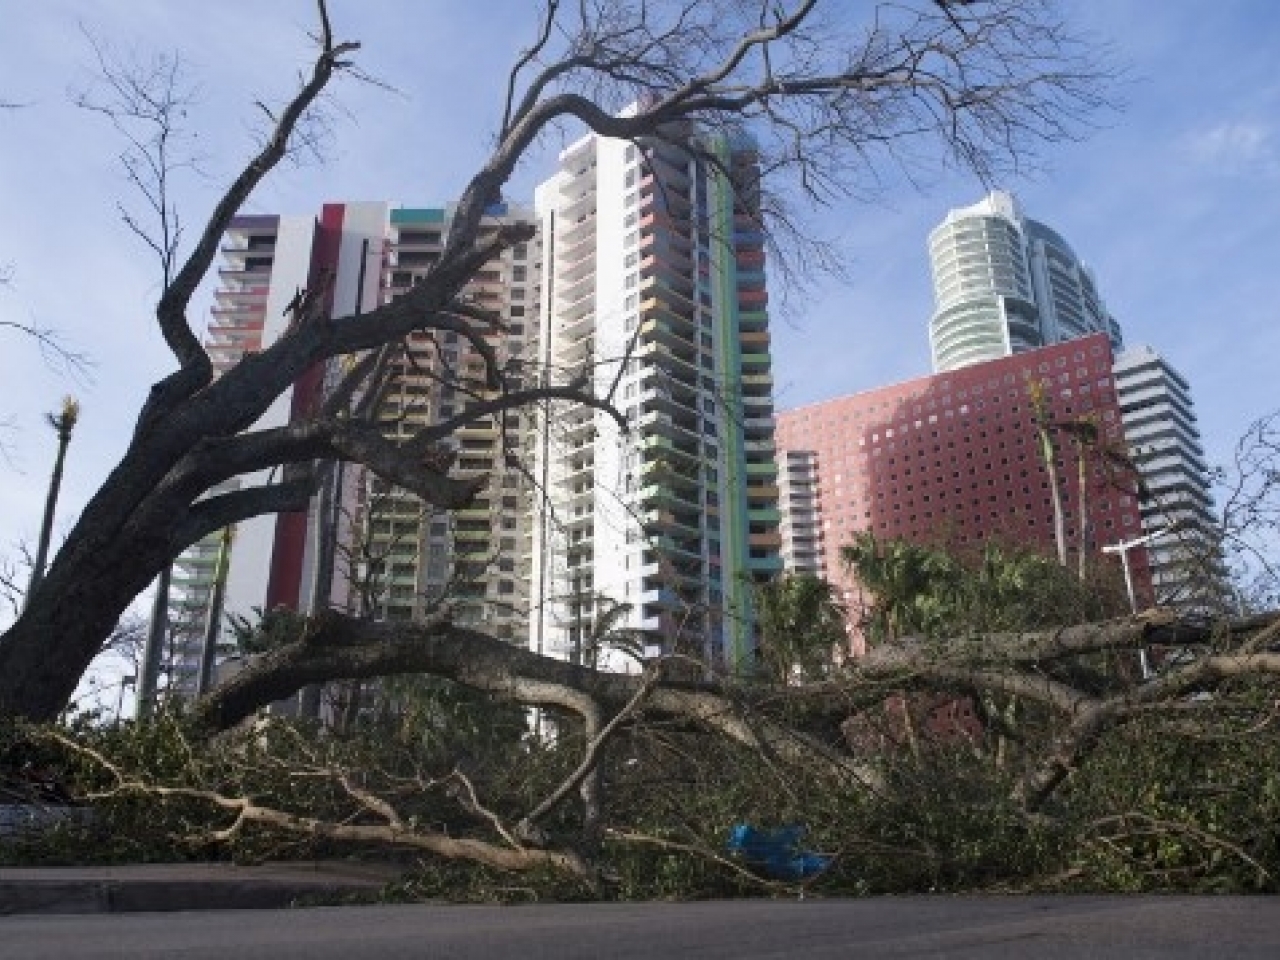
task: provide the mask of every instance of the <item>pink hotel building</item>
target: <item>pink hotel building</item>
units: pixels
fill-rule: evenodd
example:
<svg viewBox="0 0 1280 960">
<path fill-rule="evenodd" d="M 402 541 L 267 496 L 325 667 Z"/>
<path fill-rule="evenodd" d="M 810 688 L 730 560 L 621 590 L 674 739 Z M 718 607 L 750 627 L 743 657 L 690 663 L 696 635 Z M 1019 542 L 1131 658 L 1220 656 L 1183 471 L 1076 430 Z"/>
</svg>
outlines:
<svg viewBox="0 0 1280 960">
<path fill-rule="evenodd" d="M 1123 445 L 1123 430 L 1112 371 L 1112 348 L 1103 333 L 779 413 L 776 435 L 782 484 L 784 553 L 789 569 L 811 571 L 831 579 L 846 600 L 854 599 L 857 586 L 846 573 L 839 551 L 859 531 L 870 530 L 878 537 L 961 546 L 996 539 L 1054 550 L 1053 516 L 1048 473 L 1040 459 L 1028 387 L 1033 380 L 1043 383 L 1051 420 L 1095 417 L 1107 445 Z M 1141 535 L 1141 518 L 1134 480 L 1094 461 L 1088 468 L 1086 540 L 1091 550 Z M 1058 436 L 1058 461 L 1068 543 L 1073 551 L 1080 540 L 1080 502 L 1075 451 L 1069 438 Z M 1130 554 L 1140 595 L 1150 592 L 1146 555 L 1138 548 Z"/>
</svg>

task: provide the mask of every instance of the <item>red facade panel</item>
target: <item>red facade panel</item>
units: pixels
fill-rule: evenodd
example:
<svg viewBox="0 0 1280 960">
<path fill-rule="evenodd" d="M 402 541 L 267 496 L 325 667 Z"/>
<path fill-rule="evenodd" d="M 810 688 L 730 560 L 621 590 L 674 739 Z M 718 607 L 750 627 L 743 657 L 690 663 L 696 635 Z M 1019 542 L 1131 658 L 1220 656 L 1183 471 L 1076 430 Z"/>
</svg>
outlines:
<svg viewBox="0 0 1280 960">
<path fill-rule="evenodd" d="M 1062 423 L 1085 418 L 1096 423 L 1102 442 L 1121 449 L 1124 438 L 1112 375 L 1112 353 L 1106 335 L 1093 336 L 796 409 L 778 415 L 777 440 L 780 450 L 813 450 L 817 455 L 818 488 L 816 497 L 828 570 L 844 591 L 854 587 L 843 576 L 839 552 L 858 531 L 871 530 L 876 536 L 952 546 L 981 543 L 991 539 L 1054 550 L 1054 527 L 1049 475 L 1039 453 L 1030 384 L 1041 383 L 1049 419 Z M 1140 515 L 1133 477 L 1089 455 L 1085 488 L 1086 537 L 1090 550 L 1140 535 Z M 1075 449 L 1064 431 L 1056 431 L 1059 485 L 1063 495 L 1067 540 L 1073 550 L 1080 541 L 1080 490 Z M 1139 584 L 1149 579 L 1144 557 L 1132 552 Z"/>
<path fill-rule="evenodd" d="M 308 527 L 308 517 L 306 511 L 277 514 L 266 601 L 267 609 L 283 606 L 295 610 L 299 609 Z M 325 204 L 322 211 L 313 246 L 308 276 L 309 289 L 322 291 L 326 314 L 332 315 L 332 278 L 337 274 L 345 204 Z M 291 420 L 304 419 L 315 411 L 322 395 L 324 368 L 319 363 L 306 371 L 294 384 L 291 402 Z"/>
</svg>

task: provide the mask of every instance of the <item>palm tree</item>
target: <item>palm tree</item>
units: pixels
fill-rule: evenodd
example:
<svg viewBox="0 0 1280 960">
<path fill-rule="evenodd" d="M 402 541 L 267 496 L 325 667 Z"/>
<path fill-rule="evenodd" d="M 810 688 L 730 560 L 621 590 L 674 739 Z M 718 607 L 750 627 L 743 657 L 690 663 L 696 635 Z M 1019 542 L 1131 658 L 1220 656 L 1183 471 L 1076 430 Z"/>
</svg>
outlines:
<svg viewBox="0 0 1280 960">
<path fill-rule="evenodd" d="M 72 396 L 64 396 L 60 414 L 47 414 L 46 419 L 58 436 L 58 447 L 48 489 L 44 514 L 37 550 L 26 595 L 29 599 L 43 577 L 48 554 L 67 450 L 73 432 L 78 420 L 80 410 L 78 402 Z"/>
<path fill-rule="evenodd" d="M 843 559 L 872 599 L 864 617 L 864 627 L 870 640 L 892 640 L 910 633 L 932 634 L 951 623 L 961 579 L 958 562 L 944 551 L 900 540 L 879 541 L 869 530 L 857 534 L 853 543 L 842 549 Z"/>
<path fill-rule="evenodd" d="M 1096 413 L 1089 413 L 1073 419 L 1053 422 L 1050 427 L 1070 436 L 1076 449 L 1078 476 L 1079 547 L 1078 576 L 1083 581 L 1086 576 L 1086 556 L 1089 547 L 1088 478 L 1088 464 L 1095 460 L 1102 467 L 1107 484 L 1129 493 L 1133 489 L 1126 480 L 1135 484 L 1140 501 L 1147 498 L 1146 487 L 1133 461 L 1122 444 L 1110 443 L 1105 438 Z"/>
<path fill-rule="evenodd" d="M 1056 462 L 1057 451 L 1052 435 L 1053 424 L 1049 408 L 1045 381 L 1031 378 L 1027 386 L 1035 429 L 1039 443 L 1039 452 L 1048 474 L 1054 518 L 1054 532 L 1058 561 L 1063 567 L 1067 566 L 1067 550 L 1064 514 L 1061 491 L 1059 486 Z"/>
<path fill-rule="evenodd" d="M 1095 453 L 1101 449 L 1100 441 L 1101 433 L 1096 414 L 1087 414 L 1081 417 L 1052 423 L 1051 427 L 1066 434 L 1071 438 L 1076 451 L 1077 471 L 1078 554 L 1078 578 L 1085 580 L 1089 542 L 1088 537 L 1088 465 L 1091 453 Z"/>
<path fill-rule="evenodd" d="M 634 608 L 630 603 L 616 601 L 604 595 L 588 594 L 585 599 L 594 606 L 594 614 L 589 625 L 582 629 L 580 662 L 592 670 L 597 669 L 601 652 L 607 647 L 614 647 L 637 659 L 643 657 L 644 641 L 635 630 L 621 627 Z"/>
<path fill-rule="evenodd" d="M 760 649 L 763 665 L 773 679 L 784 682 L 798 672 L 802 679 L 818 679 L 830 669 L 835 649 L 847 643 L 845 609 L 836 599 L 833 586 L 827 581 L 811 574 L 786 574 L 768 582 L 754 585 L 754 596 L 760 635 Z"/>
</svg>

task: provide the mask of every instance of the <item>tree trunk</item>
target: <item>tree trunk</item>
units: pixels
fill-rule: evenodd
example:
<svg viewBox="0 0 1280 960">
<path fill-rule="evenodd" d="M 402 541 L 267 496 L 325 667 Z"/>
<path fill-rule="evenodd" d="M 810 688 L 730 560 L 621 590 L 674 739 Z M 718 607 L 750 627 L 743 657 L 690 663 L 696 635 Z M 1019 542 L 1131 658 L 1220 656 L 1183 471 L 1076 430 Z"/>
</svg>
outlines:
<svg viewBox="0 0 1280 960">
<path fill-rule="evenodd" d="M 1042 426 L 1037 426 L 1040 437 L 1041 455 L 1048 474 L 1052 507 L 1053 509 L 1055 543 L 1059 564 L 1065 568 L 1068 564 L 1064 513 L 1056 463 L 1056 451 L 1048 430 Z"/>
<path fill-rule="evenodd" d="M 1077 440 L 1078 496 L 1077 510 L 1079 515 L 1078 522 L 1078 579 L 1085 581 L 1087 570 L 1087 555 L 1089 544 L 1089 528 L 1087 474 L 1087 448 L 1082 440 Z"/>
<path fill-rule="evenodd" d="M 28 600 L 43 576 L 52 537 L 53 527 L 64 469 L 66 456 L 72 432 L 70 428 L 58 428 L 58 448 L 47 492 L 46 502 L 37 550 L 32 569 L 27 594 Z"/>
<path fill-rule="evenodd" d="M 27 605 L 19 617 L 0 637 L 0 716 L 16 717 L 38 722 L 54 721 L 66 707 L 86 670 L 131 602 L 146 587 L 168 561 L 169 541 L 153 538 L 147 545 L 121 538 L 96 553 L 62 549 L 47 574 L 27 598 Z"/>
</svg>

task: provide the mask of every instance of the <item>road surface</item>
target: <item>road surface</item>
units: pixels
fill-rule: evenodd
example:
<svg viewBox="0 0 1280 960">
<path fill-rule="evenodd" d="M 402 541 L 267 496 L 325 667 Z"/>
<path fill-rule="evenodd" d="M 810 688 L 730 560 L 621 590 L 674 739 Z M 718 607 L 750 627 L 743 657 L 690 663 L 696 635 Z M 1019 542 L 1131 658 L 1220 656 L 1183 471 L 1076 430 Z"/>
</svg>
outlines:
<svg viewBox="0 0 1280 960">
<path fill-rule="evenodd" d="M 628 960 L 635 958 L 731 960 L 858 958 L 1084 958 L 1280 958 L 1280 898 L 1099 897 L 924 897 L 853 900 L 743 901 L 678 904 L 566 904 L 502 907 L 411 905 L 243 911 L 0 917 L 0 958 L 216 958 L 220 960 L 315 958 L 483 958 Z"/>
</svg>

